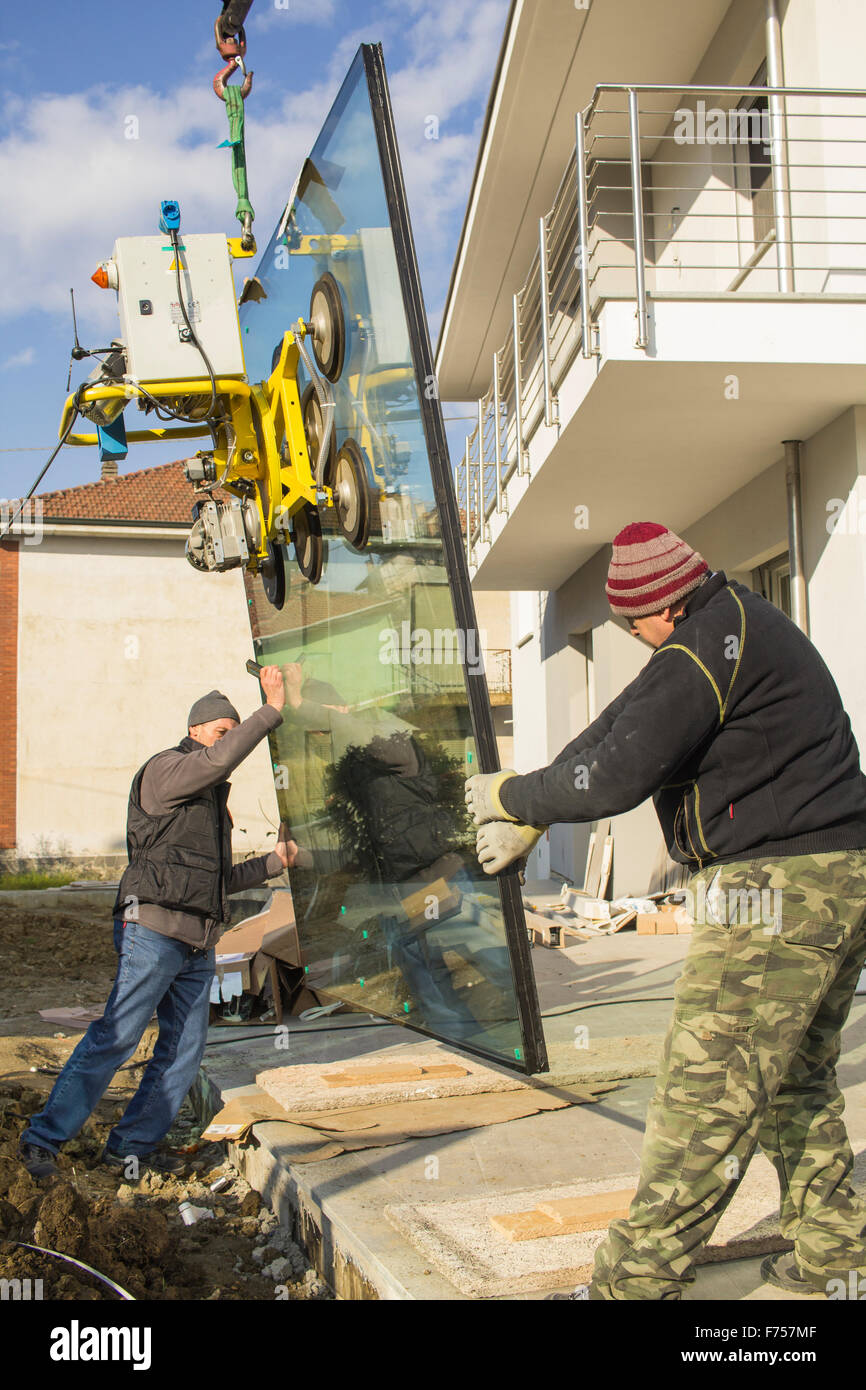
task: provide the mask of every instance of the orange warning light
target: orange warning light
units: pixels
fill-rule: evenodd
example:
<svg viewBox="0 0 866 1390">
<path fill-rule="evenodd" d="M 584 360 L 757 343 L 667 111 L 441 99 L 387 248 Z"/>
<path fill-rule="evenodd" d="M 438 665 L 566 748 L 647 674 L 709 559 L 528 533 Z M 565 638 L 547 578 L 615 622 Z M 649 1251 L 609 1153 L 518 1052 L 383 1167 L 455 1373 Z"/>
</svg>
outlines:
<svg viewBox="0 0 866 1390">
<path fill-rule="evenodd" d="M 92 281 L 101 288 L 105 289 L 109 289 L 109 279 L 107 271 L 104 265 L 101 265 L 91 277 Z"/>
</svg>

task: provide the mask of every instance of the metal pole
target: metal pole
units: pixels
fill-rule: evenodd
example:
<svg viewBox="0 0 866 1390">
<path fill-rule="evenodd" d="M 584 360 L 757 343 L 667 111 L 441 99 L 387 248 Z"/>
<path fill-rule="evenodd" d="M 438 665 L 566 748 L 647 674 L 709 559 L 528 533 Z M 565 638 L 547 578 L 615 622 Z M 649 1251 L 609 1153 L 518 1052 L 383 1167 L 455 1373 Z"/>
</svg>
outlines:
<svg viewBox="0 0 866 1390">
<path fill-rule="evenodd" d="M 801 482 L 801 453 L 802 441 L 796 440 L 783 440 L 785 453 L 788 530 L 792 615 L 793 622 L 808 636 L 809 632 L 808 604 L 803 549 Z"/>
<path fill-rule="evenodd" d="M 479 543 L 483 542 L 486 537 L 486 498 L 485 475 L 484 438 L 484 397 L 478 400 L 478 450 L 479 458 L 478 462 L 479 474 Z"/>
<path fill-rule="evenodd" d="M 546 219 L 543 215 L 539 221 L 539 253 L 540 297 L 544 391 L 544 421 L 546 426 L 555 427 L 558 422 L 558 411 L 553 397 L 550 336 L 550 314 Z"/>
<path fill-rule="evenodd" d="M 635 268 L 638 332 L 635 346 L 642 348 L 648 347 L 648 327 L 645 276 L 645 254 L 642 179 L 639 122 L 639 104 L 638 93 L 635 88 L 628 88 L 630 146 L 635 254 Z"/>
<path fill-rule="evenodd" d="M 513 298 L 513 345 L 514 367 L 515 419 L 518 476 L 524 476 L 528 471 L 525 462 L 523 424 L 521 347 L 519 295 L 515 294 Z"/>
<path fill-rule="evenodd" d="M 770 123 L 770 145 L 773 185 L 773 200 L 776 237 L 778 286 L 780 292 L 794 292 L 794 279 L 790 192 L 787 141 L 785 98 L 771 93 L 768 100 Z M 784 87 L 783 53 L 777 0 L 766 0 L 766 18 L 765 22 L 768 83 L 769 88 Z"/>
<path fill-rule="evenodd" d="M 503 509 L 502 468 L 501 411 L 501 385 L 500 376 L 499 353 L 494 351 L 493 362 L 494 402 L 496 486 L 496 507 L 497 513 L 501 513 Z"/>
<path fill-rule="evenodd" d="M 464 464 L 466 480 L 466 535 L 467 557 L 467 566 L 471 568 L 472 558 L 471 511 L 470 465 L 469 450 L 469 440 L 467 436 L 464 455 Z"/>
<path fill-rule="evenodd" d="M 588 233 L 588 212 L 586 190 L 586 163 L 584 113 L 578 113 L 576 119 L 576 166 L 579 239 L 578 253 L 579 257 L 581 328 L 581 350 L 584 358 L 591 358 L 592 351 L 589 306 Z"/>
</svg>

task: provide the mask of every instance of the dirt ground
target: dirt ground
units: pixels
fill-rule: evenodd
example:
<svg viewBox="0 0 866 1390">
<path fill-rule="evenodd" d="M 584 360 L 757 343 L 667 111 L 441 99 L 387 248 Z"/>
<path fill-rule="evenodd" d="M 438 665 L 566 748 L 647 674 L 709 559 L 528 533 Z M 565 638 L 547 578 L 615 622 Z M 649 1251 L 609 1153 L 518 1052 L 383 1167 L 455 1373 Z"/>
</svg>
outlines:
<svg viewBox="0 0 866 1390">
<path fill-rule="evenodd" d="M 138 1300 L 292 1300 L 331 1297 L 291 1237 L 226 1158 L 224 1146 L 201 1143 L 192 1111 L 185 1105 L 165 1143 L 188 1153 L 189 1173 L 182 1178 L 145 1174 L 130 1181 L 99 1163 L 105 1140 L 133 1092 L 155 1041 L 155 1030 L 148 1030 L 134 1058 L 115 1077 L 108 1092 L 76 1140 L 66 1145 L 59 1159 L 60 1177 L 36 1183 L 25 1170 L 16 1152 L 28 1116 L 42 1107 L 60 1068 L 82 1035 L 40 1020 L 38 1009 L 77 1005 L 101 1007 L 111 990 L 115 962 L 110 921 L 83 912 L 56 914 L 1 907 L 0 912 L 0 1279 L 40 1280 L 43 1299 L 118 1301 L 119 1295 L 94 1276 L 57 1257 L 22 1248 L 32 1244 L 86 1263 Z M 185 1200 L 214 1213 L 185 1226 L 178 1205 Z M 227 1179 L 215 1193 L 210 1184 Z"/>
</svg>

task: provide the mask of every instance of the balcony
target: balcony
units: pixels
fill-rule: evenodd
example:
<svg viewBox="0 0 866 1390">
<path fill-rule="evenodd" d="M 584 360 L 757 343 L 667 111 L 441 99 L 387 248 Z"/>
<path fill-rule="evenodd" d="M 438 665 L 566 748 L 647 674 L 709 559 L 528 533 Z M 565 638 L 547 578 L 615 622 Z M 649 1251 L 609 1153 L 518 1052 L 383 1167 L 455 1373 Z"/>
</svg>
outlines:
<svg viewBox="0 0 866 1390">
<path fill-rule="evenodd" d="M 399 675 L 399 688 L 432 699 L 439 697 L 446 699 L 451 691 L 464 689 L 464 667 L 458 659 L 456 633 L 444 633 L 439 636 L 445 639 L 446 650 L 441 654 L 449 659 L 443 664 L 437 666 L 435 678 L 429 676 L 417 665 L 403 665 L 397 668 Z M 483 670 L 486 678 L 490 704 L 494 707 L 511 705 L 512 699 L 511 649 L 482 648 L 480 665 L 476 666 L 470 658 L 468 665 L 470 675 L 476 670 Z M 434 652 L 434 658 L 441 653 Z"/>
<path fill-rule="evenodd" d="M 513 298 L 512 329 L 492 359 L 488 389 L 478 402 L 476 422 L 454 474 L 469 565 L 480 588 L 513 588 L 514 565 L 521 565 L 522 587 L 553 588 L 596 550 L 622 520 L 621 503 L 652 507 L 652 477 L 676 496 L 665 516 L 681 529 L 776 460 L 783 437 L 807 437 L 864 395 L 862 330 L 850 308 L 866 301 L 866 91 L 844 89 L 601 85 L 577 120 L 575 144 L 551 208 L 539 221 L 538 244 L 524 284 Z M 722 388 L 722 364 L 736 389 L 748 373 L 749 408 L 733 413 Z"/>
</svg>

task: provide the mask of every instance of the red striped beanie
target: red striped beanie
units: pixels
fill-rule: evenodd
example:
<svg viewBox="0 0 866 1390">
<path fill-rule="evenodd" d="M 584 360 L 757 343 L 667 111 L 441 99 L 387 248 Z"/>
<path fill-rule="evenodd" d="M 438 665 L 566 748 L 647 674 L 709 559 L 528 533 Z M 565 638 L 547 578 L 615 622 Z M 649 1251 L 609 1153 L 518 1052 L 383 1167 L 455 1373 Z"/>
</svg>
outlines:
<svg viewBox="0 0 866 1390">
<path fill-rule="evenodd" d="M 615 537 L 606 590 L 611 608 L 615 614 L 627 617 L 641 617 L 656 613 L 683 598 L 698 586 L 710 568 L 701 555 L 690 547 L 676 534 L 659 524 L 647 522 L 629 524 Z"/>
</svg>

